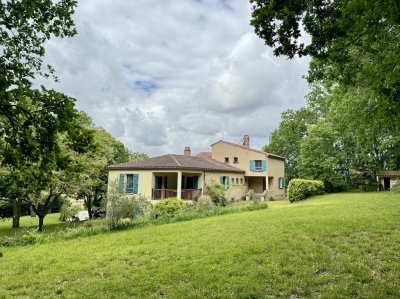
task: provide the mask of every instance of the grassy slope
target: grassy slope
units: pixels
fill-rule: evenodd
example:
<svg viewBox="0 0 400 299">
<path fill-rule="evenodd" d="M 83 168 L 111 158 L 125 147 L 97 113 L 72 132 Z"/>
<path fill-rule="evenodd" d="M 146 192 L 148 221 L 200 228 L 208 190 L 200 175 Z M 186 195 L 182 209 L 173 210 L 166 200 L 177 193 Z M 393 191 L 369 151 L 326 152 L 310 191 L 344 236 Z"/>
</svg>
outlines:
<svg viewBox="0 0 400 299">
<path fill-rule="evenodd" d="M 16 248 L 0 248 L 3 256 L 0 260 L 0 298 L 20 297 L 133 298 L 162 298 L 203 297 L 220 298 L 317 297 L 400 297 L 400 232 L 400 213 L 399 204 L 400 196 L 388 193 L 370 193 L 366 194 L 336 194 L 317 197 L 300 203 L 270 202 L 270 209 L 229 215 L 159 226 L 154 226 L 47 244 Z"/>
</svg>

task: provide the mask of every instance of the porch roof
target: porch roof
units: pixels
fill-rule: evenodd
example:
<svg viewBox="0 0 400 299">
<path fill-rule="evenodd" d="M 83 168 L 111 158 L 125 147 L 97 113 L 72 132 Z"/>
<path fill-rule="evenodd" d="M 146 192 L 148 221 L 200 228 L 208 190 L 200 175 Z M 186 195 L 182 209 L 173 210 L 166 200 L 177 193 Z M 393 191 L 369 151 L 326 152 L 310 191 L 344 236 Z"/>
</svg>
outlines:
<svg viewBox="0 0 400 299">
<path fill-rule="evenodd" d="M 245 173 L 245 171 L 241 169 L 222 163 L 212 159 L 205 159 L 200 157 L 192 156 L 177 155 L 173 154 L 168 154 L 142 160 L 113 165 L 108 166 L 107 169 L 111 170 L 124 169 L 195 169 L 202 170 L 223 171 L 230 172 Z"/>
<path fill-rule="evenodd" d="M 376 173 L 377 177 L 400 177 L 400 171 L 379 171 Z"/>
</svg>

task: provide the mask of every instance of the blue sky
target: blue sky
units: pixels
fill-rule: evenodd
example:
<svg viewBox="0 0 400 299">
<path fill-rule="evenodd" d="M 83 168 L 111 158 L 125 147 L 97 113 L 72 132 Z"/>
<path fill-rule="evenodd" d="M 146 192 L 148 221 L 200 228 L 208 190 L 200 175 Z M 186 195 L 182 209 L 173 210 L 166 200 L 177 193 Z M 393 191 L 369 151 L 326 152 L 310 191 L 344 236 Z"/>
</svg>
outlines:
<svg viewBox="0 0 400 299">
<path fill-rule="evenodd" d="M 56 69 L 60 84 L 41 79 L 37 82 L 77 98 L 77 108 L 86 111 L 98 126 L 102 126 L 134 152 L 146 152 L 150 156 L 172 153 L 181 154 L 185 146 L 190 146 L 193 154 L 211 149 L 209 145 L 221 139 L 236 143 L 246 134 L 250 135 L 250 146 L 259 149 L 268 142 L 270 132 L 279 126 L 281 112 L 287 109 L 296 109 L 304 105 L 308 87 L 302 76 L 307 73 L 309 58 L 288 60 L 284 57 L 274 57 L 271 50 L 257 37 L 249 24 L 251 16 L 251 6 L 248 1 L 230 0 L 183 0 L 179 1 L 165 0 L 130 1 L 126 0 L 86 0 L 78 3 L 74 17 L 78 33 L 73 39 L 54 39 L 46 44 L 46 61 Z"/>
</svg>

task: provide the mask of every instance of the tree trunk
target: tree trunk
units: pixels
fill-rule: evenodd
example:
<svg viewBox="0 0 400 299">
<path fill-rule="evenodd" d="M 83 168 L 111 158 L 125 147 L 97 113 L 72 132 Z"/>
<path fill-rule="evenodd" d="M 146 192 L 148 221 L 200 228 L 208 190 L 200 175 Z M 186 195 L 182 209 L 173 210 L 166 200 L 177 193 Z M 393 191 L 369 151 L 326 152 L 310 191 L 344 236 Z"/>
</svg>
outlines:
<svg viewBox="0 0 400 299">
<path fill-rule="evenodd" d="M 90 197 L 88 197 L 86 201 L 85 199 L 85 203 L 87 207 L 89 218 L 91 221 L 93 216 L 92 213 L 92 198 Z"/>
<path fill-rule="evenodd" d="M 36 214 L 32 206 L 32 203 L 30 206 L 30 216 L 32 217 L 36 217 Z M 37 198 L 34 202 L 34 205 L 37 210 L 38 205 L 38 201 Z"/>
<path fill-rule="evenodd" d="M 20 226 L 21 208 L 21 201 L 18 199 L 12 199 L 11 202 L 13 213 L 13 217 L 12 228 L 19 228 Z"/>
<path fill-rule="evenodd" d="M 43 227 L 44 219 L 45 216 L 40 216 L 39 214 L 39 231 L 41 232 L 43 231 Z"/>
</svg>

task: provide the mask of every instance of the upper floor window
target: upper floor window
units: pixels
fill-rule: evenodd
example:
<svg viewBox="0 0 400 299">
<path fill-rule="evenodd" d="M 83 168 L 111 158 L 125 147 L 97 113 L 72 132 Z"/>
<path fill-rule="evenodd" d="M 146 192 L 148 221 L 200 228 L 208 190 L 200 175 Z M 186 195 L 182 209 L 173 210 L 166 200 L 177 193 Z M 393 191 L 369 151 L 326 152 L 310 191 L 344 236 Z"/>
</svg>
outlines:
<svg viewBox="0 0 400 299">
<path fill-rule="evenodd" d="M 225 157 L 225 163 L 229 163 L 229 157 Z"/>
<path fill-rule="evenodd" d="M 266 160 L 250 160 L 250 171 L 266 171 L 267 169 L 267 165 Z"/>
<path fill-rule="evenodd" d="M 238 163 L 238 157 L 234 157 L 233 160 L 234 158 L 233 163 Z"/>
</svg>

